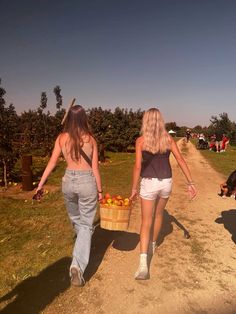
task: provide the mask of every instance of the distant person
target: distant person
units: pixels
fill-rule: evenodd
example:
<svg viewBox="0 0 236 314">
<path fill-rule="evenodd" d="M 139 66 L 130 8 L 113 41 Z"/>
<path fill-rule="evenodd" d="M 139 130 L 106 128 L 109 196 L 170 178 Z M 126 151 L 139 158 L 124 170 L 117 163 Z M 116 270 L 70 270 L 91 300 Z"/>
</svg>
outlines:
<svg viewBox="0 0 236 314">
<path fill-rule="evenodd" d="M 70 108 L 65 123 L 63 132 L 57 137 L 52 155 L 48 163 L 37 188 L 36 192 L 42 189 L 45 182 L 52 171 L 55 167 L 59 157 L 62 152 L 66 161 L 67 165 L 62 181 L 62 189 L 68 214 L 77 235 L 73 251 L 73 257 L 70 269 L 71 285 L 82 286 L 84 282 L 83 274 L 88 264 L 89 260 L 91 245 L 91 239 L 94 228 L 93 223 L 97 207 L 97 200 L 102 200 L 102 189 L 100 175 L 98 165 L 98 153 L 97 144 L 89 128 L 87 117 L 85 111 L 79 104 Z"/>
<path fill-rule="evenodd" d="M 142 124 L 142 135 L 136 141 L 136 157 L 133 172 L 133 177 L 132 190 L 130 198 L 132 201 L 138 194 L 137 188 L 140 175 L 141 177 L 140 191 L 141 203 L 141 217 L 140 244 L 140 263 L 137 271 L 135 274 L 135 280 L 144 280 L 149 278 L 148 261 L 147 256 L 150 240 L 153 253 L 156 247 L 156 243 L 162 224 L 164 210 L 170 195 L 172 188 L 172 172 L 169 157 L 172 152 L 186 178 L 188 190 L 191 198 L 195 197 L 197 192 L 188 167 L 174 140 L 168 133 L 165 128 L 165 124 L 160 111 L 156 108 L 151 108 L 144 113 Z M 150 233 L 153 220 L 154 218 L 154 224 L 152 239 Z"/>
<path fill-rule="evenodd" d="M 208 149 L 208 143 L 203 133 L 201 133 L 198 138 L 198 146 L 197 144 L 198 149 Z"/>
<path fill-rule="evenodd" d="M 191 133 L 190 129 L 187 129 L 186 132 L 186 136 L 185 134 L 186 138 L 186 142 L 188 143 L 191 137 Z"/>
<path fill-rule="evenodd" d="M 214 134 L 210 137 L 209 150 L 214 151 L 216 151 L 216 144 L 215 146 L 216 140 L 216 135 Z"/>
<path fill-rule="evenodd" d="M 221 131 L 217 131 L 215 134 L 216 138 L 215 136 L 215 140 L 216 152 L 219 153 L 220 151 L 221 145 L 222 143 L 223 135 Z"/>
<path fill-rule="evenodd" d="M 220 185 L 221 191 L 218 195 L 224 198 L 228 197 L 226 196 L 231 196 L 235 198 L 236 200 L 236 170 L 234 170 L 229 176 L 227 180 L 221 184 Z"/>
<path fill-rule="evenodd" d="M 227 146 L 229 143 L 229 138 L 224 134 L 223 133 L 222 141 L 221 145 L 220 152 L 225 152 L 227 148 Z"/>
</svg>

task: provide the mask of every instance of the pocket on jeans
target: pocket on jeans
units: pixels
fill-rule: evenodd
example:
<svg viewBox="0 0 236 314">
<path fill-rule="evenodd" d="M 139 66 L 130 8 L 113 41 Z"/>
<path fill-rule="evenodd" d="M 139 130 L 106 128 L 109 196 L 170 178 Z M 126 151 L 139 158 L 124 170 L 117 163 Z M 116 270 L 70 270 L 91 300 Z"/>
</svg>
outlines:
<svg viewBox="0 0 236 314">
<path fill-rule="evenodd" d="M 93 198 L 97 196 L 97 188 L 95 180 L 89 180 L 91 181 L 83 182 L 83 183 L 80 188 L 80 192 L 83 197 L 89 197 Z"/>
<path fill-rule="evenodd" d="M 66 176 L 63 176 L 62 179 L 62 192 L 65 193 L 67 185 L 68 185 L 68 181 L 67 183 L 68 179 L 67 181 Z"/>
</svg>

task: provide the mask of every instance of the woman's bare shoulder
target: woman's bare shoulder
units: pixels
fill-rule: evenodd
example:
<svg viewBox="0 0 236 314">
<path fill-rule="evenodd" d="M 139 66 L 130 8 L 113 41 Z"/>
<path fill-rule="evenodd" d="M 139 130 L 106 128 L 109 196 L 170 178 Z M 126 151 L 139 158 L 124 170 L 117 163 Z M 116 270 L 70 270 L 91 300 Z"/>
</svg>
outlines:
<svg viewBox="0 0 236 314">
<path fill-rule="evenodd" d="M 66 132 L 63 132 L 59 134 L 58 138 L 61 140 L 67 140 L 69 136 L 70 135 Z"/>
<path fill-rule="evenodd" d="M 66 132 L 62 132 L 64 133 L 60 133 L 57 138 L 58 143 L 59 141 L 60 146 L 63 146 L 69 137 L 69 134 Z"/>
<path fill-rule="evenodd" d="M 95 139 L 92 135 L 87 135 L 86 137 L 86 141 L 87 143 L 91 143 L 92 145 L 97 144 L 96 140 Z"/>
<path fill-rule="evenodd" d="M 143 144 L 144 140 L 143 136 L 141 136 L 136 139 L 136 144 L 139 145 Z"/>
</svg>

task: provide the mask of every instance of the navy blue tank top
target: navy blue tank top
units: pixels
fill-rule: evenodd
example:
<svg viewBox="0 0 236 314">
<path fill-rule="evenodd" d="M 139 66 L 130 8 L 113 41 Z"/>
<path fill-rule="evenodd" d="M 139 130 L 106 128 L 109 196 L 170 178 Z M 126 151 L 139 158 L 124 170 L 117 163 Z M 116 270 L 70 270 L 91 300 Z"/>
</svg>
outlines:
<svg viewBox="0 0 236 314">
<path fill-rule="evenodd" d="M 162 179 L 171 178 L 172 176 L 172 170 L 170 164 L 169 158 L 170 154 L 170 150 L 164 153 L 157 153 L 153 154 L 150 152 L 143 150 L 142 152 L 142 156 L 141 177 L 144 178 L 155 178 Z"/>
</svg>

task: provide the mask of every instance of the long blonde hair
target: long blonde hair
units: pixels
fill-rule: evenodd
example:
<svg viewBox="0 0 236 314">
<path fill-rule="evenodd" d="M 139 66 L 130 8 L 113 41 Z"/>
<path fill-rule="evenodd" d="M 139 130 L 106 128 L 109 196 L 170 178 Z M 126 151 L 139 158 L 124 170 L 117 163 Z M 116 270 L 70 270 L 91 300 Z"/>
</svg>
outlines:
<svg viewBox="0 0 236 314">
<path fill-rule="evenodd" d="M 171 144 L 170 140 L 170 136 L 166 130 L 165 128 L 165 124 L 162 116 L 160 112 L 157 108 L 152 108 L 147 111 L 144 114 L 142 122 L 142 127 L 141 131 L 144 139 L 143 149 L 152 153 L 158 153 L 156 152 L 164 153 L 168 150 L 170 149 Z"/>
</svg>

